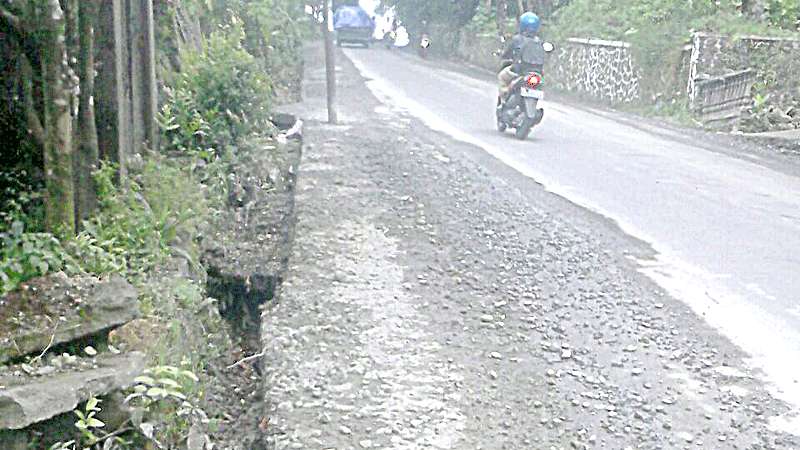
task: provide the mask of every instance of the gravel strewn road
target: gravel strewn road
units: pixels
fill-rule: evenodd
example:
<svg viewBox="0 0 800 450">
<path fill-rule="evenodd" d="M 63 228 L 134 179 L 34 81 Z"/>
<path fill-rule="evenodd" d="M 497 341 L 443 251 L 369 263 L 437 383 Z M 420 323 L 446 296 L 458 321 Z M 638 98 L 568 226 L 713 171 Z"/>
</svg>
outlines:
<svg viewBox="0 0 800 450">
<path fill-rule="evenodd" d="M 305 103 L 295 111 L 307 119 L 306 142 L 297 190 L 298 223 L 288 276 L 281 289 L 281 302 L 265 311 L 263 333 L 269 348 L 265 357 L 270 447 L 277 449 L 674 449 L 788 449 L 800 447 L 799 439 L 767 429 L 767 419 L 788 409 L 769 395 L 758 377 L 743 366 L 743 354 L 691 312 L 687 306 L 665 294 L 637 270 L 635 259 L 647 257 L 652 251 L 624 235 L 614 224 L 562 200 L 473 147 L 431 131 L 415 120 L 376 101 L 351 63 L 340 54 L 341 126 L 323 125 L 324 114 L 324 73 L 311 64 L 305 80 Z M 307 61 L 322 61 L 319 48 L 310 48 Z"/>
</svg>

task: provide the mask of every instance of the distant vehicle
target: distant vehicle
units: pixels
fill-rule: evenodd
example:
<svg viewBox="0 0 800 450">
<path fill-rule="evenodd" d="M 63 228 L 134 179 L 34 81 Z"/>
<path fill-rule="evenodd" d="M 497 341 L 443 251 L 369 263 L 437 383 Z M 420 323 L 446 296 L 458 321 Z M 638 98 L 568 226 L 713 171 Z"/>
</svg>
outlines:
<svg viewBox="0 0 800 450">
<path fill-rule="evenodd" d="M 523 60 L 522 66 L 526 68 L 513 82 L 509 91 L 506 95 L 500 98 L 496 110 L 498 132 L 504 132 L 509 128 L 514 129 L 517 138 L 523 140 L 527 138 L 532 128 L 541 122 L 544 114 L 543 109 L 537 107 L 539 102 L 544 99 L 543 84 L 543 70 L 545 53 L 551 53 L 554 49 L 553 43 L 545 42 L 530 47 L 530 53 L 524 51 L 522 56 Z M 505 63 L 512 64 L 512 60 Z"/>
<path fill-rule="evenodd" d="M 334 30 L 336 34 L 337 45 L 341 46 L 346 43 L 353 44 L 358 44 L 369 47 L 373 40 L 373 36 L 375 29 L 375 23 L 365 10 L 358 6 L 341 6 L 336 11 L 333 18 Z"/>
</svg>

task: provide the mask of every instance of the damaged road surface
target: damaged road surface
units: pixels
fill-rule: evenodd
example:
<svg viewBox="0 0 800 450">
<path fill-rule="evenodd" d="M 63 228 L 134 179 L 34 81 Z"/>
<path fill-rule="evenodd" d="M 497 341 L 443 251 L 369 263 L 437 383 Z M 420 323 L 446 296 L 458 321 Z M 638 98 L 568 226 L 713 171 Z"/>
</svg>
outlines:
<svg viewBox="0 0 800 450">
<path fill-rule="evenodd" d="M 789 406 L 773 397 L 763 379 L 744 364 L 747 356 L 682 302 L 670 296 L 639 271 L 637 260 L 654 256 L 651 248 L 625 235 L 614 223 L 556 196 L 478 148 L 433 131 L 409 115 L 373 98 L 352 62 L 340 58 L 340 126 L 324 125 L 324 72 L 311 64 L 305 77 L 305 102 L 295 112 L 306 119 L 305 143 L 296 190 L 297 223 L 293 251 L 279 301 L 264 311 L 265 382 L 269 407 L 264 424 L 270 449 L 676 449 L 792 449 L 800 445 L 798 438 L 770 428 L 770 419 L 790 411 Z M 307 61 L 321 61 L 320 48 L 310 48 Z"/>
</svg>

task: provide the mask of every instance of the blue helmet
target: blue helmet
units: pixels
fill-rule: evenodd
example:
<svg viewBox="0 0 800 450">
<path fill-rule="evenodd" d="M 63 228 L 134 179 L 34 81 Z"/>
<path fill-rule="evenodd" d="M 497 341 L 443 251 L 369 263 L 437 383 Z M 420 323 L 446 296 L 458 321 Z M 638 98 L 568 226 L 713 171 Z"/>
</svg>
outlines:
<svg viewBox="0 0 800 450">
<path fill-rule="evenodd" d="M 526 12 L 520 16 L 519 24 L 520 28 L 520 33 L 534 34 L 538 32 L 541 25 L 541 21 L 539 17 L 535 14 L 531 12 Z"/>
</svg>

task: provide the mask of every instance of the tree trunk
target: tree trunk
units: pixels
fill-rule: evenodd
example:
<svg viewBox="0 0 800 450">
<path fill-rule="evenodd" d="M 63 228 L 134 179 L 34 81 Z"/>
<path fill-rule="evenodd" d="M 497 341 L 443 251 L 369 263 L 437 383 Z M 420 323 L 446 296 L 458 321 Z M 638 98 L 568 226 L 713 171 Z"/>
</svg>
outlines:
<svg viewBox="0 0 800 450">
<path fill-rule="evenodd" d="M 39 148 L 44 148 L 45 134 L 36 105 L 34 94 L 34 72 L 28 57 L 23 53 L 19 54 L 20 62 L 20 72 L 23 91 L 26 120 L 29 134 Z"/>
<path fill-rule="evenodd" d="M 496 21 L 498 30 L 501 35 L 504 35 L 506 32 L 507 4 L 506 0 L 497 0 L 496 6 L 497 10 L 496 15 Z"/>
<path fill-rule="evenodd" d="M 65 19 L 58 0 L 44 0 L 43 14 L 39 18 L 42 25 L 41 41 L 42 67 L 44 81 L 45 133 L 44 159 L 46 183 L 46 194 L 45 217 L 47 229 L 55 235 L 62 238 L 72 237 L 75 231 L 72 132 L 72 120 L 70 112 L 70 101 L 71 97 L 68 85 L 70 71 L 68 65 L 65 41 Z"/>
<path fill-rule="evenodd" d="M 80 141 L 76 155 L 76 216 L 79 221 L 88 219 L 96 206 L 96 190 L 93 182 L 92 173 L 98 168 L 99 152 L 97 131 L 93 101 L 94 95 L 94 25 L 97 15 L 96 0 L 81 0 L 79 12 L 79 35 L 80 57 L 79 69 L 80 85 L 80 96 L 78 124 Z"/>
</svg>

